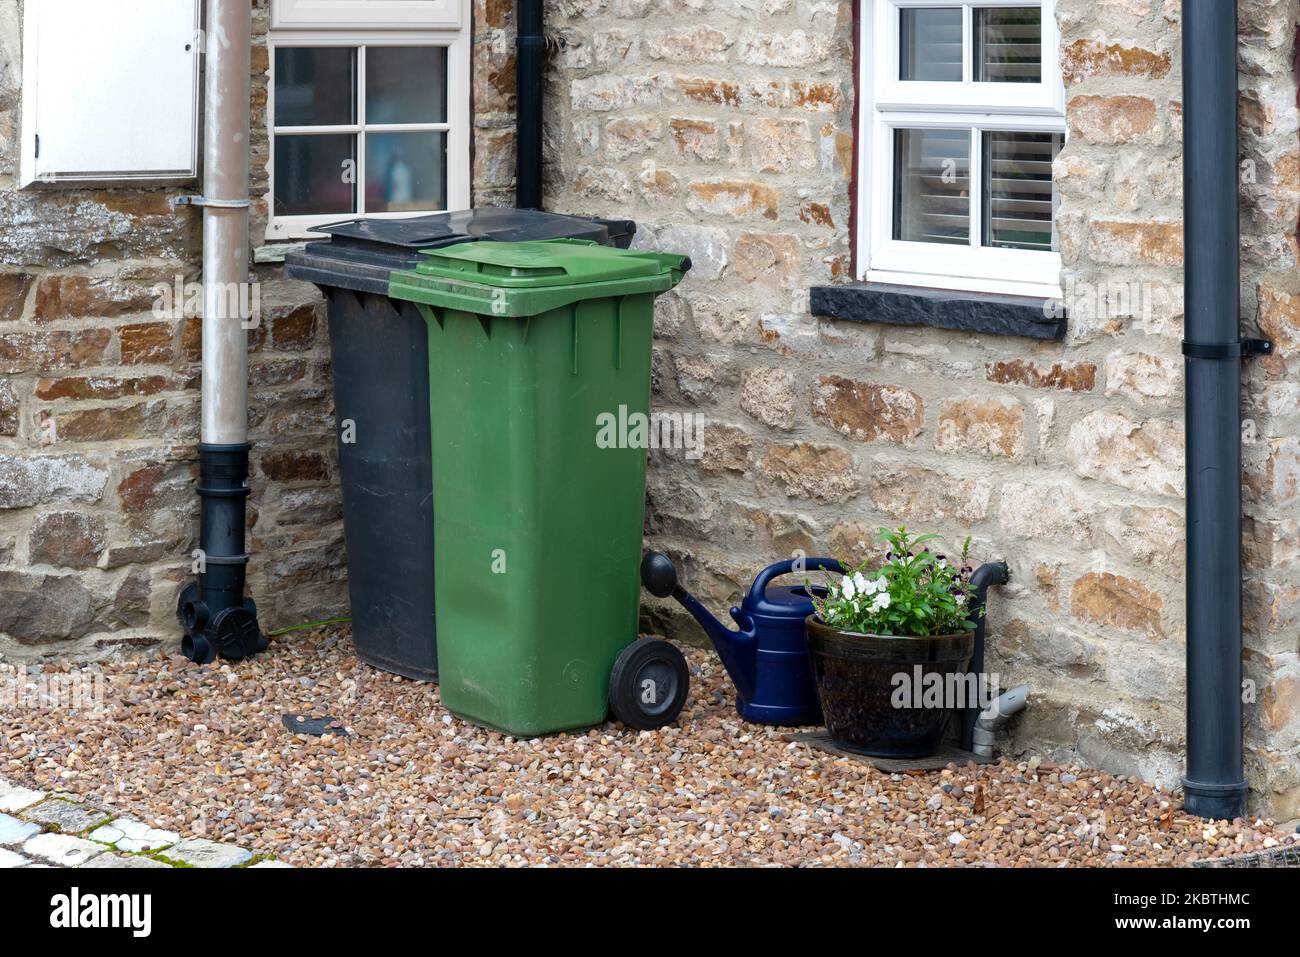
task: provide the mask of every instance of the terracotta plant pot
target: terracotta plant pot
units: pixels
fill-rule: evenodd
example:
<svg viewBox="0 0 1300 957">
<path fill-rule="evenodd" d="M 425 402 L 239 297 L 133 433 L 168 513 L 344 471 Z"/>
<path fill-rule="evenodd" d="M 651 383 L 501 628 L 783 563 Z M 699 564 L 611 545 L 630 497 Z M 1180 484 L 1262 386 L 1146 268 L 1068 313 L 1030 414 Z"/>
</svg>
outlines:
<svg viewBox="0 0 1300 957">
<path fill-rule="evenodd" d="M 950 695 L 944 694 L 941 706 L 925 705 L 923 696 L 911 696 L 910 688 L 932 686 L 941 679 L 944 690 L 962 685 L 956 678 L 966 674 L 973 652 L 974 632 L 928 637 L 881 636 L 848 632 L 829 627 L 811 615 L 807 620 L 808 645 L 816 687 L 830 736 L 842 747 L 871 756 L 897 758 L 919 758 L 931 755 L 937 750 L 955 707 Z M 895 675 L 907 674 L 909 694 L 900 693 Z M 906 698 L 906 706 L 898 707 L 897 697 Z"/>
</svg>

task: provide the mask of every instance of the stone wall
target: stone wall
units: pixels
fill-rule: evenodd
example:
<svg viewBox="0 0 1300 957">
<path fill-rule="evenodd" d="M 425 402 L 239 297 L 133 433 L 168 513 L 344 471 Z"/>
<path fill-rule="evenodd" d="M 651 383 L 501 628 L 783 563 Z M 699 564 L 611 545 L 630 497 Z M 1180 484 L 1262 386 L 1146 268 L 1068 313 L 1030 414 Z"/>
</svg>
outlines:
<svg viewBox="0 0 1300 957">
<path fill-rule="evenodd" d="M 1060 0 L 1071 139 L 1059 162 L 1063 290 L 1073 317 L 1064 344 L 828 320 L 808 314 L 809 286 L 850 279 L 853 3 L 777 0 L 564 0 L 551 20 L 561 44 L 550 73 L 548 205 L 567 211 L 634 216 L 642 225 L 641 244 L 690 253 L 696 268 L 656 317 L 655 401 L 660 408 L 707 415 L 706 450 L 699 462 L 665 451 L 651 458 L 648 541 L 678 558 L 688 585 L 719 613 L 738 600 L 757 569 L 794 551 L 860 556 L 879 526 L 900 524 L 974 539 L 978 559 L 1008 558 L 1014 579 L 991 600 L 992 667 L 1007 685 L 1030 681 L 1032 706 L 1013 727 L 1011 747 L 1177 783 L 1183 733 L 1181 226 L 1179 4 L 1160 0 Z M 1247 400 L 1260 437 L 1251 448 L 1248 645 L 1261 703 L 1248 709 L 1252 778 L 1258 808 L 1300 817 L 1297 770 L 1296 521 L 1285 516 L 1296 494 L 1296 386 L 1285 370 L 1296 339 L 1295 229 L 1297 216 L 1296 82 L 1290 66 L 1297 17 L 1294 3 L 1242 2 L 1243 155 L 1254 162 L 1244 212 L 1244 309 L 1282 343 L 1279 357 L 1251 367 Z M 671 602 L 648 607 L 649 624 L 680 638 L 701 633 Z"/>
<path fill-rule="evenodd" d="M 190 553 L 197 545 L 196 453 L 199 418 L 199 318 L 158 319 L 154 285 L 200 280 L 201 215 L 193 209 L 171 210 L 169 197 L 195 191 L 193 187 L 90 189 L 59 185 L 17 189 L 22 2 L 0 0 L 0 657 L 20 660 L 42 656 L 89 657 L 127 649 L 175 648 L 180 638 L 173 612 L 179 584 L 189 577 Z M 344 548 L 336 467 L 328 340 L 323 301 L 313 286 L 282 278 L 280 266 L 259 265 L 262 323 L 249 336 L 251 469 L 249 590 L 257 598 L 263 627 L 272 628 L 347 612 Z M 508 0 L 479 0 L 475 9 L 475 199 L 493 203 L 506 197 L 513 180 L 513 41 Z M 267 215 L 267 0 L 255 0 L 252 78 L 252 237 L 259 246 Z"/>
<path fill-rule="evenodd" d="M 1035 693 L 1008 746 L 1176 783 L 1183 730 L 1180 91 L 1178 4 L 1172 0 L 1059 0 L 1071 138 L 1057 165 L 1069 335 L 1064 344 L 816 319 L 808 313 L 809 286 L 851 279 L 849 230 L 853 131 L 853 4 L 847 0 L 556 0 L 548 4 L 547 205 L 554 210 L 635 217 L 642 245 L 690 253 L 696 268 L 656 314 L 655 401 L 659 408 L 707 415 L 706 452 L 698 462 L 666 450 L 651 456 L 647 539 L 680 559 L 687 584 L 719 612 L 736 600 L 759 568 L 794 551 L 860 555 L 885 523 L 974 537 L 976 558 L 1008 558 L 1015 578 L 990 601 L 991 663 L 1004 684 L 1029 680 Z M 20 0 L 0 1 L 0 657 L 78 656 L 175 645 L 171 609 L 196 539 L 197 319 L 159 320 L 151 313 L 153 283 L 198 278 L 199 219 L 166 204 L 179 189 L 16 189 Z M 1295 236 L 1300 190 L 1294 51 L 1297 11 L 1287 0 L 1242 0 L 1243 316 L 1278 341 L 1279 354 L 1247 369 L 1247 670 L 1257 689 L 1246 729 L 1256 809 L 1300 817 L 1300 571 L 1299 391 L 1288 368 L 1300 343 L 1300 294 Z M 315 291 L 260 265 L 265 324 L 250 337 L 253 480 L 251 588 L 267 628 L 343 611 L 346 601 L 324 315 Z M 476 0 L 474 197 L 477 203 L 508 202 L 514 169 L 512 0 Z M 254 237 L 266 216 L 265 44 L 256 43 L 254 63 Z M 647 623 L 680 638 L 701 637 L 673 604 L 651 603 Z M 255 0 L 257 31 L 266 31 L 266 0 Z"/>
<path fill-rule="evenodd" d="M 1059 5 L 1071 140 L 1057 166 L 1062 195 L 1061 233 L 1067 294 L 1120 282 L 1144 290 L 1131 316 L 1096 313 L 1073 321 L 1068 354 L 1086 356 L 1099 370 L 1097 405 L 1058 402 L 1066 462 L 1088 482 L 1075 487 L 1094 502 L 1071 514 L 1093 527 L 1085 548 L 1065 564 L 1069 611 L 1078 620 L 1108 628 L 1074 646 L 1102 683 L 1055 680 L 1064 698 L 1100 731 L 1081 743 L 1084 756 L 1146 752 L 1133 766 L 1145 770 L 1154 760 L 1176 769 L 1183 728 L 1182 473 L 1182 329 L 1181 60 L 1177 2 L 1103 3 L 1067 0 Z M 1241 0 L 1240 17 L 1243 332 L 1262 329 L 1280 345 L 1276 356 L 1246 365 L 1243 395 L 1246 474 L 1244 535 L 1246 668 L 1248 773 L 1256 806 L 1285 820 L 1300 817 L 1300 737 L 1294 489 L 1296 414 L 1294 367 L 1300 300 L 1296 299 L 1296 228 L 1300 213 L 1300 121 L 1294 60 L 1299 10 L 1284 0 Z M 1052 638 L 1027 619 L 1010 646 L 1051 663 Z M 1026 722 L 1025 734 L 1069 745 L 1069 733 L 1043 727 L 1044 717 Z"/>
</svg>

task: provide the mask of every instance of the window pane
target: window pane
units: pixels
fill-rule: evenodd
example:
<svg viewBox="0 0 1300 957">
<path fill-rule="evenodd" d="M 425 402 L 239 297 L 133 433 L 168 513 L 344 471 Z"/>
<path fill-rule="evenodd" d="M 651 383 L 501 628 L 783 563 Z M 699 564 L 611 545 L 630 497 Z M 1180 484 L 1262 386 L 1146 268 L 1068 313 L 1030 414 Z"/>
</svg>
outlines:
<svg viewBox="0 0 1300 957">
<path fill-rule="evenodd" d="M 900 129 L 895 131 L 895 185 L 894 238 L 903 241 L 963 244 L 970 242 L 970 131 L 965 129 L 946 130 Z"/>
<path fill-rule="evenodd" d="M 1048 251 L 1057 249 L 1053 225 L 1057 203 L 1053 184 L 1052 164 L 1062 145 L 1063 134 L 1041 133 L 985 132 L 983 136 L 983 166 L 985 173 L 983 246 Z"/>
<path fill-rule="evenodd" d="M 961 82 L 963 57 L 963 14 L 961 8 L 905 8 L 900 11 L 900 80 Z"/>
<path fill-rule="evenodd" d="M 355 49 L 344 47 L 318 48 L 297 48 L 275 47 L 275 126 L 292 126 L 349 125 L 355 122 Z"/>
<path fill-rule="evenodd" d="M 446 209 L 446 133 L 438 132 L 419 133 L 368 133 L 366 140 L 366 211 L 372 213 Z"/>
<path fill-rule="evenodd" d="M 447 114 L 446 78 L 447 74 L 446 47 L 390 47 L 368 46 L 366 52 L 366 120 L 367 124 L 436 123 L 446 122 Z"/>
<path fill-rule="evenodd" d="M 346 214 L 355 212 L 356 138 L 353 134 L 281 135 L 276 136 L 274 142 L 274 215 Z"/>
<path fill-rule="evenodd" d="M 980 82 L 1014 82 L 1037 83 L 1041 81 L 1042 71 L 1041 37 L 1041 8 L 981 8 L 975 10 L 974 49 L 975 81 Z"/>
</svg>

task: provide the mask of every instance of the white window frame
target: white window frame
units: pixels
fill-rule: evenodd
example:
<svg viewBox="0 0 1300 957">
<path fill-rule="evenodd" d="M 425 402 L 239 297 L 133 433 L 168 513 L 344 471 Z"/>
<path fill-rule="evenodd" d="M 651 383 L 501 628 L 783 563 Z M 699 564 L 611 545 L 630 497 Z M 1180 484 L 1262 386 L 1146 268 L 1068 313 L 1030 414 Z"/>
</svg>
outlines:
<svg viewBox="0 0 1300 957">
<path fill-rule="evenodd" d="M 469 209 L 471 198 L 471 68 L 470 0 L 444 0 L 419 6 L 442 7 L 449 3 L 458 9 L 457 24 L 453 30 L 374 29 L 387 2 L 366 2 L 338 3 L 338 7 L 351 7 L 360 26 L 325 30 L 273 30 L 268 36 L 270 71 L 268 87 L 267 121 L 270 144 L 267 163 L 269 179 L 267 241 L 284 241 L 317 237 L 316 227 L 357 217 L 397 219 L 426 215 L 437 210 L 365 213 L 366 132 L 445 132 L 447 136 L 447 210 Z M 357 135 L 357 210 L 324 214 L 277 216 L 274 209 L 275 159 L 275 136 L 298 133 Z M 277 47 L 357 47 L 357 120 L 352 124 L 304 127 L 275 125 L 275 53 Z M 447 115 L 444 123 L 398 124 L 366 124 L 365 119 L 366 49 L 384 46 L 439 46 L 447 48 Z M 282 12 L 302 6 L 303 0 L 273 0 L 273 22 L 282 22 Z"/>
<path fill-rule="evenodd" d="M 470 16 L 461 0 L 273 0 L 271 29 L 276 30 L 289 29 L 370 28 L 374 29 L 397 28 L 432 28 L 457 29 L 465 25 Z"/>
<path fill-rule="evenodd" d="M 1065 94 L 1059 62 L 1060 38 L 1052 0 L 863 0 L 860 45 L 857 193 L 857 278 L 861 281 L 1043 298 L 1059 298 L 1061 258 L 1056 252 L 980 247 L 982 225 L 982 172 L 982 133 L 986 130 L 1065 133 Z M 901 128 L 967 128 L 971 129 L 970 174 L 971 190 L 970 246 L 894 240 L 894 129 Z M 971 8 L 1037 6 L 1042 8 L 1043 77 L 1040 83 L 972 83 Z M 963 82 L 899 81 L 900 9 L 911 7 L 962 7 L 964 18 Z"/>
</svg>

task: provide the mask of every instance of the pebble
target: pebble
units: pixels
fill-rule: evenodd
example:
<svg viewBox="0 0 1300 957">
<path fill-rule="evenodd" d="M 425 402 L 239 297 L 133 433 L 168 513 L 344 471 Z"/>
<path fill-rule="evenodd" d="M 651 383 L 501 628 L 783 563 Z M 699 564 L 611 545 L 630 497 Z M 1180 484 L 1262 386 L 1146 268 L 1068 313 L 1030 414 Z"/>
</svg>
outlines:
<svg viewBox="0 0 1300 957">
<path fill-rule="evenodd" d="M 884 866 L 1174 866 L 1199 858 L 1244 854 L 1296 840 L 1265 822 L 1217 822 L 1213 847 L 1203 838 L 1206 823 L 1184 814 L 1178 798 L 1133 779 L 1046 762 L 950 766 L 938 772 L 899 776 L 783 740 L 783 730 L 746 724 L 734 712 L 734 690 L 712 651 L 685 649 L 691 669 L 692 693 L 676 725 L 639 733 L 612 722 L 588 731 L 521 740 L 466 724 L 442 709 L 437 687 L 378 672 L 356 659 L 346 628 L 333 627 L 279 637 L 264 655 L 235 664 L 201 667 L 175 656 L 81 666 L 105 677 L 104 708 L 96 712 L 0 710 L 0 777 L 24 784 L 28 806 L 49 795 L 103 803 L 156 828 L 227 844 L 241 864 L 266 854 L 296 867 L 607 865 Z M 335 714 L 351 734 L 316 738 L 290 733 L 280 721 L 284 714 Z M 74 666 L 49 664 L 46 671 L 76 672 Z M 184 840 L 161 854 L 176 859 Z"/>
</svg>

